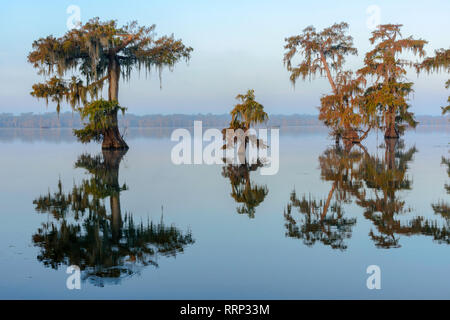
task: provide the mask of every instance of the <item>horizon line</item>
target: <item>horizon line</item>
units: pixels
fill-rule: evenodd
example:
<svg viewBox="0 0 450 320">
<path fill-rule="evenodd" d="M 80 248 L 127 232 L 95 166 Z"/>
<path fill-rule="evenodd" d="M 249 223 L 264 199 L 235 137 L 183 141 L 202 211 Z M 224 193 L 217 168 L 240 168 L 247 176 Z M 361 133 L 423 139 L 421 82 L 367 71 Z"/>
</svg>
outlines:
<svg viewBox="0 0 450 320">
<path fill-rule="evenodd" d="M 195 113 L 166 113 L 168 114 L 160 113 L 155 113 L 139 114 L 128 112 L 123 115 L 119 113 L 119 116 L 125 116 L 130 115 L 143 117 L 146 116 L 176 116 L 180 115 L 187 116 L 220 116 L 231 115 L 228 113 L 199 113 L 201 112 Z M 58 114 L 58 112 L 54 111 L 50 111 L 46 112 L 40 113 L 30 112 L 23 112 L 19 113 L 9 112 L 0 112 L 0 116 L 3 115 L 10 115 L 14 116 L 31 115 L 36 116 L 45 115 L 49 115 Z M 320 114 L 296 113 L 289 113 L 291 114 L 283 113 L 268 113 L 269 115 L 274 116 L 305 116 L 312 117 L 310 116 L 318 117 Z M 443 118 L 450 117 L 448 114 L 442 115 L 443 114 L 438 115 L 426 114 L 415 114 L 415 116 L 441 117 Z M 59 115 L 70 114 L 77 115 L 76 111 L 72 111 L 66 110 L 68 111 L 60 112 Z"/>
</svg>

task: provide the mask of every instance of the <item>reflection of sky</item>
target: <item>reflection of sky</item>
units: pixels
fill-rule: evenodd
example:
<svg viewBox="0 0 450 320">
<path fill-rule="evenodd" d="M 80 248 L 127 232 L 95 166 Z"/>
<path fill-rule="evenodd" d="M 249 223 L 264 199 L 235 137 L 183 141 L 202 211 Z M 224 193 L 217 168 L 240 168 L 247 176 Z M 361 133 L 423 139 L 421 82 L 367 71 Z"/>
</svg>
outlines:
<svg viewBox="0 0 450 320">
<path fill-rule="evenodd" d="M 361 56 L 349 59 L 349 67 L 356 68 L 361 66 L 363 55 L 369 47 L 366 9 L 371 5 L 379 5 L 381 12 L 381 23 L 401 23 L 405 25 L 404 34 L 426 39 L 431 43 L 426 47 L 429 53 L 438 48 L 449 48 L 448 37 L 442 30 L 448 30 L 450 26 L 448 15 L 450 3 L 444 0 L 420 1 L 348 1 L 344 2 L 330 1 L 205 1 L 134 1 L 130 2 L 108 1 L 26 1 L 3 3 L 0 15 L 0 34 L 3 44 L 0 50 L 0 112 L 45 112 L 45 102 L 35 101 L 29 94 L 32 84 L 42 80 L 25 60 L 33 40 L 52 34 L 59 36 L 66 32 L 67 8 L 71 3 L 80 6 L 82 22 L 99 15 L 102 19 L 117 19 L 122 24 L 134 19 L 145 25 L 156 23 L 159 34 L 174 34 L 195 49 L 189 67 L 182 63 L 177 66 L 173 74 L 163 73 L 163 90 L 159 89 L 158 78 L 154 74 L 148 82 L 143 75 L 134 74 L 131 82 L 121 85 L 120 101 L 132 112 L 137 114 L 156 113 L 221 113 L 228 112 L 236 94 L 254 87 L 258 98 L 265 106 L 269 113 L 315 113 L 321 94 L 329 92 L 329 84 L 323 79 L 307 83 L 299 83 L 295 91 L 289 81 L 289 77 L 282 64 L 284 38 L 299 33 L 305 26 L 314 25 L 319 29 L 344 20 L 350 24 L 350 33 L 354 37 Z M 411 73 L 410 77 L 416 84 L 412 102 L 414 111 L 420 114 L 438 114 L 448 95 L 444 87 L 448 75 L 417 76 Z"/>
<path fill-rule="evenodd" d="M 185 248 L 185 253 L 173 258 L 158 259 L 159 268 L 145 267 L 139 275 L 122 281 L 121 285 L 99 288 L 83 282 L 81 291 L 70 291 L 65 288 L 66 275 L 64 267 L 57 271 L 46 268 L 36 260 L 38 250 L 31 245 L 31 236 L 48 217 L 35 212 L 32 201 L 39 196 L 56 189 L 60 177 L 65 191 L 69 192 L 74 184 L 89 176 L 84 170 L 72 168 L 76 158 L 85 151 L 95 155 L 100 148 L 96 145 L 43 142 L 2 142 L 0 197 L 2 220 L 0 227 L 0 298 L 261 298 L 431 298 L 448 297 L 450 260 L 447 245 L 433 243 L 432 239 L 424 236 L 400 237 L 401 249 L 378 250 L 367 234 L 374 226 L 362 216 L 363 210 L 354 204 L 344 206 L 345 217 L 357 217 L 357 222 L 351 239 L 346 240 L 348 248 L 344 253 L 319 244 L 308 249 L 300 240 L 285 238 L 283 211 L 294 187 L 298 195 L 311 193 L 317 198 L 325 198 L 332 183 L 321 181 L 317 159 L 331 142 L 323 131 L 281 135 L 280 156 L 280 172 L 274 176 L 260 176 L 258 172 L 251 173 L 252 181 L 261 185 L 267 185 L 269 192 L 263 203 L 257 207 L 254 220 L 236 213 L 237 203 L 232 199 L 230 181 L 221 175 L 221 166 L 173 166 L 170 161 L 170 149 L 175 144 L 168 139 L 129 139 L 130 149 L 121 164 L 119 182 L 129 185 L 129 190 L 121 193 L 122 214 L 132 213 L 136 223 L 148 220 L 159 221 L 164 205 L 164 221 L 182 230 L 191 229 L 195 244 Z M 448 156 L 448 132 L 409 132 L 406 137 L 406 147 L 415 145 L 418 150 L 409 166 L 409 175 L 412 180 L 412 190 L 396 192 L 413 211 L 410 215 L 434 216 L 430 204 L 449 197 L 444 193 L 444 185 L 448 180 L 445 167 L 440 165 L 441 156 Z M 380 265 L 382 272 L 382 290 L 377 292 L 366 290 L 366 267 L 372 264 Z M 370 153 L 382 155 L 384 150 L 375 149 L 383 140 L 372 136 L 366 145 Z"/>
</svg>

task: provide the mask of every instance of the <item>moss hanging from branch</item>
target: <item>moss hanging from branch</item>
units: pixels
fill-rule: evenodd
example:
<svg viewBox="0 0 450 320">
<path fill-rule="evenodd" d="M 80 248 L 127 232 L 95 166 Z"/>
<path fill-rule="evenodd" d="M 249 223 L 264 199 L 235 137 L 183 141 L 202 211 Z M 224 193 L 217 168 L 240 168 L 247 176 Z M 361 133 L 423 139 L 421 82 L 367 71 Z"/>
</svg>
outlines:
<svg viewBox="0 0 450 320">
<path fill-rule="evenodd" d="M 358 142 L 365 138 L 373 125 L 373 118 L 371 114 L 364 112 L 361 101 L 363 91 L 362 87 L 366 82 L 364 77 L 359 76 L 355 77 L 352 72 L 344 70 L 345 58 L 349 55 L 357 55 L 357 50 L 354 46 L 352 37 L 347 34 L 349 24 L 342 22 L 333 25 L 319 32 L 312 26 L 305 28 L 301 34 L 287 38 L 285 47 L 284 63 L 290 74 L 290 79 L 294 86 L 299 77 L 303 80 L 311 79 L 318 75 L 326 77 L 330 84 L 333 93 L 322 96 L 321 101 L 319 119 L 332 129 L 332 134 L 338 137 L 343 137 L 353 142 Z M 298 65 L 293 61 L 298 58 Z"/>
<path fill-rule="evenodd" d="M 85 117 L 91 117 L 94 122 L 99 116 L 104 122 L 94 125 L 91 121 L 83 131 L 76 131 L 80 139 L 85 142 L 91 139 L 98 141 L 102 137 L 107 136 L 100 131 L 105 128 L 105 121 L 103 117 L 111 111 L 109 121 L 113 127 L 108 137 L 103 141 L 102 148 L 112 149 L 128 147 L 121 137 L 117 125 L 115 110 L 112 105 L 108 106 L 102 101 L 99 105 L 89 103 L 98 99 L 105 84 L 109 85 L 109 101 L 117 100 L 120 77 L 129 82 L 133 70 L 145 69 L 146 75 L 156 69 L 161 80 L 161 72 L 166 66 L 171 72 L 176 63 L 182 60 L 188 61 L 193 49 L 184 45 L 181 40 L 175 39 L 173 35 L 158 37 L 155 32 L 155 24 L 148 27 L 138 25 L 135 21 L 119 27 L 116 20 L 104 21 L 95 18 L 90 20 L 78 29 L 74 29 L 59 38 L 51 36 L 34 41 L 28 60 L 38 71 L 42 76 L 52 76 L 47 82 L 35 84 L 31 93 L 35 97 L 45 99 L 48 105 L 49 99 L 57 105 L 56 110 L 60 112 L 62 102 L 68 103 L 73 109 L 82 112 L 86 108 Z M 94 105 L 98 107 L 102 106 L 106 110 L 95 109 Z M 101 112 L 108 112 L 101 116 Z"/>
<path fill-rule="evenodd" d="M 237 104 L 230 113 L 232 117 L 230 128 L 237 129 L 242 129 L 245 131 L 250 129 L 251 125 L 255 125 L 259 123 L 267 122 L 268 116 L 264 109 L 263 105 L 262 105 L 255 100 L 254 90 L 248 90 L 246 94 L 240 94 L 235 97 L 242 103 Z"/>
<path fill-rule="evenodd" d="M 423 62 L 415 65 L 416 69 L 418 73 L 425 71 L 428 73 L 433 72 L 445 72 L 450 73 L 450 49 L 444 50 L 445 49 L 440 49 L 435 51 L 435 57 L 429 57 L 423 60 Z M 450 113 L 450 95 L 447 101 L 448 105 L 442 108 L 442 114 Z M 447 90 L 450 86 L 450 80 L 447 80 L 445 86 Z"/>
<path fill-rule="evenodd" d="M 408 111 L 409 107 L 408 100 L 409 95 L 413 92 L 412 86 L 413 82 L 408 82 L 406 78 L 407 68 L 414 65 L 412 61 L 400 56 L 406 52 L 422 57 L 426 54 L 423 48 L 427 41 L 421 39 L 403 38 L 400 30 L 403 25 L 397 24 L 387 24 L 378 26 L 376 30 L 372 32 L 372 37 L 369 39 L 374 48 L 366 54 L 364 62 L 365 66 L 358 71 L 358 75 L 366 77 L 372 77 L 375 81 L 367 88 L 365 96 L 366 102 L 372 109 L 376 109 L 378 113 L 380 121 L 379 126 L 385 128 L 385 138 L 398 138 L 400 133 L 404 131 L 407 125 L 414 128 L 417 124 L 412 113 Z"/>
</svg>

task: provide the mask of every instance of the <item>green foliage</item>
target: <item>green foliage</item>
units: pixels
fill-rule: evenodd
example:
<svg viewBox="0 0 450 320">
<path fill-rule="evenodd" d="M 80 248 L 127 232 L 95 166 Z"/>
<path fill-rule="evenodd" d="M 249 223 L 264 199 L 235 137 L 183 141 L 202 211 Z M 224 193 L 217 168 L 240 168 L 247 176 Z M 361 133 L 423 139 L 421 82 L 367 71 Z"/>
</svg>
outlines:
<svg viewBox="0 0 450 320">
<path fill-rule="evenodd" d="M 110 79 L 112 62 L 118 62 L 120 75 L 128 81 L 134 68 L 140 70 L 144 68 L 146 72 L 151 72 L 154 68 L 161 72 L 162 68 L 167 67 L 172 70 L 175 64 L 182 59 L 188 60 L 193 49 L 184 45 L 181 40 L 177 40 L 172 36 L 164 36 L 157 38 L 154 31 L 155 25 L 148 27 L 140 26 L 134 21 L 122 27 L 118 26 L 115 20 L 101 22 L 98 17 L 90 20 L 79 29 L 72 29 L 59 39 L 51 36 L 34 41 L 32 46 L 33 50 L 28 56 L 28 61 L 43 75 L 56 75 L 52 80 L 42 84 L 38 84 L 33 87 L 32 96 L 45 98 L 54 97 L 53 101 L 59 103 L 64 96 L 72 105 L 85 103 L 86 93 L 90 93 L 92 98 L 97 98 L 97 94 L 102 90 L 105 81 Z M 63 77 L 69 73 L 73 74 L 71 84 L 65 84 Z M 79 95 L 83 99 L 72 99 Z"/>
<path fill-rule="evenodd" d="M 287 69 L 290 73 L 290 80 L 294 85 L 299 78 L 304 80 L 318 75 L 327 77 L 332 89 L 332 93 L 322 96 L 321 101 L 319 119 L 333 129 L 333 133 L 339 135 L 348 134 L 353 141 L 359 141 L 366 137 L 371 128 L 376 126 L 394 130 L 397 134 L 405 129 L 407 125 L 415 127 L 417 123 L 409 109 L 408 98 L 412 91 L 412 82 L 406 81 L 405 77 L 408 67 L 415 66 L 412 61 L 400 57 L 405 51 L 423 58 L 425 54 L 423 47 L 427 42 L 421 39 L 403 38 L 400 31 L 402 25 L 387 24 L 379 26 L 372 34 L 370 41 L 374 48 L 366 54 L 364 62 L 365 66 L 356 72 L 356 76 L 350 71 L 344 70 L 345 59 L 348 54 L 356 55 L 357 51 L 353 44 L 353 38 L 347 34 L 348 24 L 343 22 L 334 25 L 319 32 L 312 26 L 306 27 L 300 35 L 290 37 L 286 39 L 284 62 Z M 436 52 L 436 57 L 427 59 L 420 65 L 415 67 L 428 71 L 449 68 L 449 53 L 442 49 Z M 442 109 L 444 113 L 450 110 L 449 106 Z M 298 57 L 301 61 L 297 64 L 293 61 Z M 368 85 L 369 80 L 373 81 Z"/>
<path fill-rule="evenodd" d="M 232 119 L 230 124 L 230 128 L 248 130 L 252 125 L 265 122 L 268 120 L 268 116 L 266 112 L 264 112 L 264 107 L 259 103 L 255 100 L 254 90 L 248 90 L 246 94 L 240 94 L 235 97 L 242 102 L 236 105 L 235 105 L 234 109 L 230 112 Z"/>
<path fill-rule="evenodd" d="M 35 84 L 32 87 L 31 95 L 37 98 L 42 98 L 46 100 L 47 106 L 48 104 L 49 98 L 57 104 L 57 113 L 59 114 L 61 106 L 61 102 L 65 101 L 74 108 L 78 105 L 87 104 L 87 94 L 89 93 L 93 96 L 98 96 L 98 90 L 102 90 L 100 87 L 92 86 L 84 87 L 82 80 L 72 76 L 71 81 L 64 81 L 63 79 L 56 77 L 52 77 L 47 82 Z"/>
<path fill-rule="evenodd" d="M 413 114 L 408 111 L 409 105 L 407 101 L 412 89 L 413 83 L 406 80 L 407 67 L 413 66 L 413 62 L 399 56 L 406 52 L 422 57 L 426 54 L 423 48 L 427 41 L 421 39 L 403 38 L 400 31 L 402 25 L 386 24 L 378 26 L 376 30 L 372 32 L 372 37 L 369 39 L 374 48 L 366 54 L 364 62 L 365 66 L 358 71 L 358 74 L 365 77 L 369 76 L 374 79 L 373 84 L 367 88 L 365 96 L 365 102 L 368 106 L 368 111 L 373 112 L 377 112 L 381 121 L 385 123 L 387 129 L 395 125 L 395 130 L 400 132 L 404 130 L 403 122 L 415 128 L 416 122 L 414 119 Z"/>
<path fill-rule="evenodd" d="M 414 117 L 413 113 L 409 112 L 410 105 L 407 103 L 408 97 L 413 91 L 412 87 L 414 83 L 410 82 L 398 82 L 394 80 L 386 83 L 377 83 L 367 88 L 364 95 L 363 102 L 366 107 L 367 112 L 373 115 L 377 115 L 377 124 L 380 128 L 384 126 L 383 122 L 386 122 L 389 115 L 393 113 L 397 131 L 401 134 L 406 128 L 406 124 L 414 128 L 418 124 Z"/>
<path fill-rule="evenodd" d="M 57 104 L 56 109 L 59 115 L 61 107 L 61 102 L 67 102 L 74 109 L 80 111 L 82 118 L 88 117 L 89 121 L 84 129 L 74 131 L 79 140 L 83 142 L 103 140 L 102 148 L 129 148 L 121 137 L 117 126 L 117 110 L 125 110 L 114 104 L 113 100 L 118 100 L 119 78 L 129 80 L 133 70 L 145 69 L 146 74 L 157 68 L 159 72 L 161 82 L 161 72 L 164 67 L 168 67 L 172 71 L 175 64 L 181 60 L 188 60 L 193 49 L 184 45 L 181 40 L 177 40 L 172 36 L 164 36 L 157 38 L 154 30 L 156 26 L 145 27 L 133 22 L 119 28 L 115 20 L 102 22 L 97 17 L 88 21 L 78 29 L 72 29 L 59 38 L 51 36 L 34 41 L 32 45 L 33 49 L 28 56 L 28 61 L 38 70 L 38 74 L 52 77 L 46 82 L 33 85 L 32 96 L 45 99 L 48 105 L 49 99 Z M 101 93 L 105 83 L 108 83 L 108 99 L 112 104 L 108 105 L 103 102 L 97 104 L 98 97 Z M 66 75 L 71 75 L 71 80 L 64 80 Z M 109 134 L 104 130 L 113 129 Z"/>
<path fill-rule="evenodd" d="M 98 142 L 103 140 L 104 135 L 107 130 L 117 126 L 117 119 L 115 116 L 119 110 L 123 113 L 125 112 L 126 108 L 119 106 L 118 101 L 106 101 L 101 99 L 91 102 L 84 107 L 78 109 L 83 121 L 87 118 L 88 122 L 86 122 L 84 128 L 79 130 L 75 129 L 73 130 L 76 137 L 83 143 L 87 143 L 93 140 Z"/>
</svg>

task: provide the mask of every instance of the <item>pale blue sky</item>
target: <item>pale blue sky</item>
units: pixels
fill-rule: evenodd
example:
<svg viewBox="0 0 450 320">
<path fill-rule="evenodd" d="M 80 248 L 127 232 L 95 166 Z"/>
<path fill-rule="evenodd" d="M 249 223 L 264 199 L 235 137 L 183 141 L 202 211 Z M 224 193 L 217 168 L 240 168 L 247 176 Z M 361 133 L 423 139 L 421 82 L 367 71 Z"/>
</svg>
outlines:
<svg viewBox="0 0 450 320">
<path fill-rule="evenodd" d="M 347 21 L 350 25 L 350 34 L 354 37 L 359 56 L 348 60 L 348 68 L 357 68 L 361 66 L 364 53 L 370 48 L 369 41 L 370 31 L 366 25 L 369 16 L 366 11 L 370 5 L 378 5 L 381 10 L 381 23 L 404 23 L 403 34 L 428 40 L 427 51 L 431 55 L 436 48 L 449 48 L 448 31 L 450 27 L 450 4 L 449 0 L 409 1 L 400 0 L 346 1 L 263 1 L 215 1 L 211 0 L 199 1 L 164 0 L 160 1 L 100 1 L 72 1 L 19 1 L 2 4 L 0 15 L 0 34 L 2 41 L 0 52 L 0 112 L 46 112 L 45 102 L 36 100 L 29 95 L 32 84 L 43 80 L 25 60 L 33 40 L 50 35 L 61 36 L 67 31 L 66 22 L 69 16 L 66 12 L 68 6 L 74 4 L 80 6 L 82 23 L 97 15 L 102 19 L 117 19 L 121 24 L 133 20 L 145 25 L 156 24 L 158 34 L 173 34 L 195 49 L 189 65 L 179 63 L 172 74 L 167 71 L 163 73 L 162 91 L 156 74 L 147 79 L 135 73 L 130 82 L 121 84 L 119 99 L 121 104 L 129 108 L 129 112 L 140 114 L 163 113 L 227 113 L 235 102 L 234 97 L 239 93 L 251 88 L 255 89 L 257 97 L 269 113 L 289 114 L 298 113 L 316 114 L 321 94 L 330 92 L 329 84 L 323 79 L 317 79 L 311 82 L 298 82 L 294 90 L 289 81 L 289 76 L 282 63 L 284 38 L 298 33 L 308 25 L 313 25 L 320 29 L 336 22 Z M 449 76 L 445 74 L 418 77 L 412 72 L 409 78 L 415 82 L 415 92 L 412 98 L 413 111 L 419 114 L 439 114 L 450 93 L 443 86 Z M 54 111 L 54 105 L 50 104 L 47 111 Z"/>
</svg>

